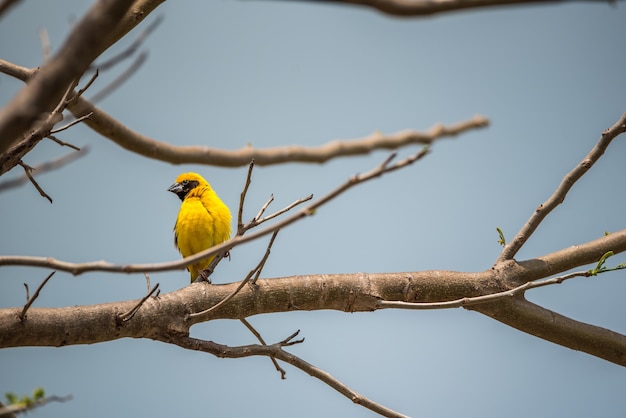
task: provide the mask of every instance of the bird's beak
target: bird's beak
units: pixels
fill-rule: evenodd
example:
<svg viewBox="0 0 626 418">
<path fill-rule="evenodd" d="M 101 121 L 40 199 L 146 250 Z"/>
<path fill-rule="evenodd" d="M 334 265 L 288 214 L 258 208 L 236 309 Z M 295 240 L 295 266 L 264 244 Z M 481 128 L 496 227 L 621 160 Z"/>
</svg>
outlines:
<svg viewBox="0 0 626 418">
<path fill-rule="evenodd" d="M 174 184 L 170 186 L 167 190 L 168 191 L 178 195 L 178 194 L 183 192 L 183 187 L 181 183 L 174 183 Z"/>
<path fill-rule="evenodd" d="M 181 201 L 183 201 L 188 191 L 185 190 L 183 185 L 181 184 L 183 183 L 174 183 L 174 184 L 170 186 L 167 190 L 177 195 Z"/>
</svg>

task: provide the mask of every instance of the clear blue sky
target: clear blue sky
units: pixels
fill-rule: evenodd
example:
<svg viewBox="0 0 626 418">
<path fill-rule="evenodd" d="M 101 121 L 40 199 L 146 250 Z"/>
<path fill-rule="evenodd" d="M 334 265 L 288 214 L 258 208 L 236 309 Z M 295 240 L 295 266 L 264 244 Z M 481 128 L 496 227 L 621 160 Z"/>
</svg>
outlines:
<svg viewBox="0 0 626 418">
<path fill-rule="evenodd" d="M 136 131 L 173 144 L 202 144 L 229 149 L 294 144 L 318 145 L 337 138 L 358 138 L 378 130 L 387 133 L 409 128 L 424 130 L 438 122 L 453 123 L 480 113 L 493 121 L 490 128 L 438 143 L 425 161 L 349 192 L 311 217 L 281 232 L 263 276 L 322 273 L 436 270 L 480 271 L 490 267 L 500 251 L 495 227 L 502 228 L 509 239 L 590 149 L 604 129 L 613 124 L 625 110 L 626 8 L 595 2 L 473 11 L 423 19 L 396 19 L 367 9 L 287 2 L 222 0 L 213 2 L 172 2 L 162 5 L 147 22 L 161 15 L 165 20 L 141 48 L 150 54 L 146 63 L 127 83 L 98 105 Z M 460 310 L 425 312 L 298 312 L 249 318 L 268 342 L 280 340 L 299 328 L 307 342 L 289 350 L 325 370 L 364 395 L 407 415 L 437 417 L 624 416 L 626 369 L 510 329 L 479 314 Z M 122 340 L 91 346 L 0 350 L 0 392 L 28 393 L 42 385 L 51 394 L 75 396 L 71 403 L 54 404 L 30 414 L 34 417 L 185 416 L 363 417 L 373 415 L 302 372 L 285 364 L 288 379 L 282 382 L 267 358 L 224 360 L 151 341 Z M 204 174 L 230 208 L 236 207 L 246 169 L 176 166 L 133 155 L 84 127 L 75 127 L 60 138 L 91 150 L 88 156 L 58 171 L 38 176 L 39 183 L 54 199 L 52 206 L 29 185 L 0 194 L 0 253 L 48 256 L 75 262 L 103 259 L 115 263 L 146 263 L 178 259 L 171 232 L 180 201 L 166 190 L 181 171 L 193 170 Z M 519 260 L 534 257 L 624 228 L 626 145 L 622 136 L 545 222 L 518 255 Z M 380 151 L 370 156 L 335 161 L 322 165 L 285 165 L 256 169 L 246 217 L 252 217 L 272 192 L 275 210 L 310 192 L 319 197 L 353 174 L 377 166 L 388 153 Z M 38 29 L 46 27 L 54 50 L 89 5 L 81 1 L 48 2 L 31 0 L 20 4 L 0 21 L 0 58 L 33 68 L 42 61 Z M 626 273 L 621 272 L 528 292 L 528 298 L 571 317 L 626 333 Z M 88 274 L 76 277 L 58 272 L 45 289 L 35 306 L 70 306 L 140 298 L 146 290 L 143 275 Z M 34 289 L 50 271 L 24 268 L 0 268 L 0 307 L 19 306 L 24 302 L 24 281 Z M 231 345 L 253 343 L 255 338 L 237 321 L 218 321 L 193 327 L 192 335 Z M 237 249 L 215 275 L 217 284 L 240 280 L 262 255 L 264 241 Z M 24 159 L 33 166 L 71 151 L 44 142 Z M 187 285 L 186 271 L 151 275 L 165 293 Z M 8 102 L 22 84 L 0 75 L 0 105 Z M 124 70 L 122 66 L 101 75 L 93 92 Z M 0 180 L 22 174 L 17 168 Z M 402 157 L 418 148 L 401 150 Z"/>
</svg>

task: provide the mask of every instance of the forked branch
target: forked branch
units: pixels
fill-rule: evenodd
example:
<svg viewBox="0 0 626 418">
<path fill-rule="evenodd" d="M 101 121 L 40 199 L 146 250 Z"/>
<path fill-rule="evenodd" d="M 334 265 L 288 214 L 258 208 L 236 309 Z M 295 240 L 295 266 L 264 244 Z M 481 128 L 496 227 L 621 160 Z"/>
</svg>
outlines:
<svg viewBox="0 0 626 418">
<path fill-rule="evenodd" d="M 609 145 L 616 137 L 626 131 L 626 113 L 624 113 L 620 119 L 611 127 L 603 132 L 599 140 L 593 148 L 577 166 L 565 176 L 561 183 L 552 195 L 544 203 L 539 206 L 512 240 L 506 244 L 499 257 L 496 262 L 496 264 L 504 261 L 513 259 L 516 254 L 550 212 L 563 202 L 568 192 L 573 186 L 598 160 L 602 156 Z"/>
</svg>

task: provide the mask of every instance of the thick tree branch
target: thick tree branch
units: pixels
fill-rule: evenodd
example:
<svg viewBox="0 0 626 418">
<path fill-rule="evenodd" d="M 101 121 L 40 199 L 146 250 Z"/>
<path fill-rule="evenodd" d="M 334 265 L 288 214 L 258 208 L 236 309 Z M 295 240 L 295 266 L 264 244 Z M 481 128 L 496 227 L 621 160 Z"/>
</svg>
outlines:
<svg viewBox="0 0 626 418">
<path fill-rule="evenodd" d="M 343 4 L 363 6 L 373 8 L 390 15 L 407 17 L 414 16 L 426 16 L 470 9 L 476 9 L 490 7 L 530 4 L 552 4 L 557 3 L 574 2 L 571 0 L 295 0 L 298 1 L 307 1 L 319 3 Z M 605 3 L 608 4 L 618 0 L 606 0 Z"/>
<path fill-rule="evenodd" d="M 532 303 L 521 297 L 514 297 L 501 300 L 494 303 L 475 305 L 467 309 L 475 310 L 503 323 L 519 330 L 577 351 L 581 351 L 626 367 L 626 336 L 604 328 L 576 321 Z"/>
<path fill-rule="evenodd" d="M 25 320 L 19 321 L 20 308 L 0 309 L 0 347 L 29 346 L 55 346 L 97 343 L 126 337 L 159 339 L 163 331 L 187 334 L 192 324 L 217 319 L 237 319 L 259 314 L 294 311 L 330 309 L 348 312 L 377 310 L 381 307 L 381 301 L 400 301 L 409 303 L 438 302 L 498 293 L 509 290 L 512 282 L 528 281 L 546 270 L 540 264 L 521 264 L 497 271 L 493 269 L 478 273 L 443 271 L 367 274 L 310 275 L 258 280 L 255 287 L 245 287 L 228 303 L 201 316 L 189 315 L 210 308 L 232 293 L 239 284 L 214 285 L 195 283 L 178 291 L 145 300 L 130 321 L 119 321 L 120 316 L 138 306 L 139 300 L 88 306 L 60 308 L 30 308 Z M 543 327 L 551 328 L 549 341 L 603 358 L 616 364 L 625 365 L 624 353 L 618 350 L 624 343 L 624 336 L 601 328 L 560 317 L 558 322 L 547 324 L 536 320 L 546 320 L 548 314 L 542 308 L 521 304 L 511 305 L 510 301 L 519 297 L 505 297 L 493 302 L 475 305 L 471 308 L 526 332 L 543 337 L 539 333 Z M 600 336 L 603 344 L 609 346 L 599 353 L 596 345 L 584 343 L 590 335 Z M 546 255 L 543 259 L 550 259 L 554 255 Z M 600 245 L 591 243 L 580 247 Z"/>
<path fill-rule="evenodd" d="M 27 132 L 38 119 L 53 109 L 73 81 L 79 79 L 91 63 L 96 58 L 111 44 L 107 42 L 110 33 L 114 31 L 132 4 L 126 0 L 99 0 L 77 24 L 57 53 L 47 62 L 40 69 L 30 80 L 26 86 L 0 111 L 0 153 L 5 152 Z"/>
</svg>

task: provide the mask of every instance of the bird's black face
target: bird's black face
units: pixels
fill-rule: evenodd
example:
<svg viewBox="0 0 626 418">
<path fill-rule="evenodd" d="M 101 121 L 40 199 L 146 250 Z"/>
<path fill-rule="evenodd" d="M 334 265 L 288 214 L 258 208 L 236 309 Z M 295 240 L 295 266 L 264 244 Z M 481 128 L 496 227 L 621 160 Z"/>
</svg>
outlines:
<svg viewBox="0 0 626 418">
<path fill-rule="evenodd" d="M 186 195 L 193 189 L 199 185 L 199 182 L 194 180 L 184 180 L 174 184 L 167 189 L 169 191 L 175 194 L 179 197 L 182 202 Z"/>
</svg>

